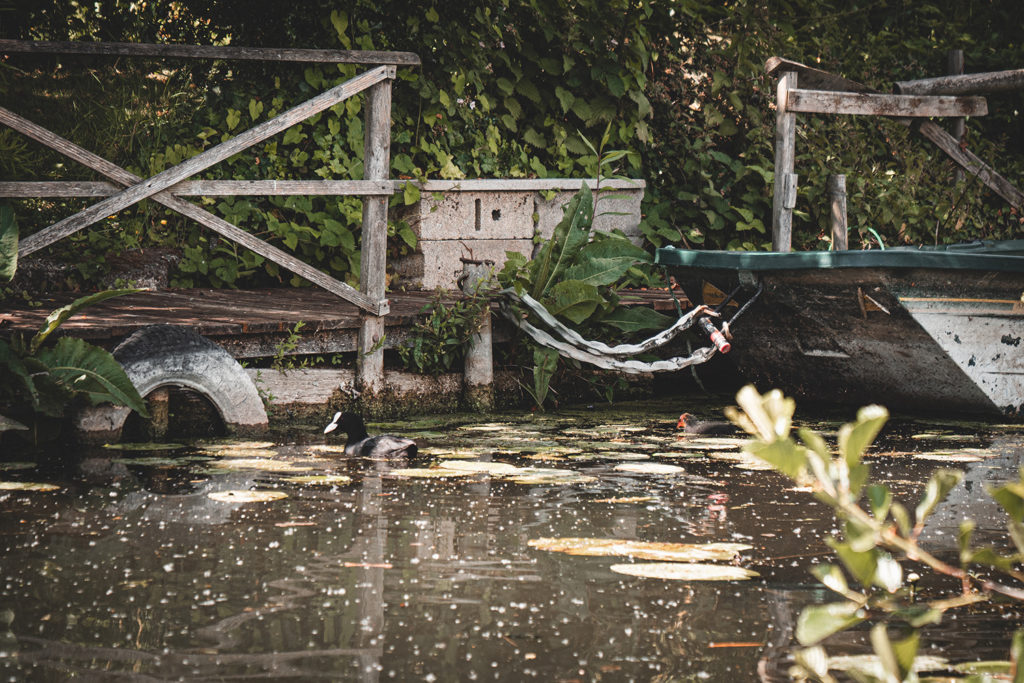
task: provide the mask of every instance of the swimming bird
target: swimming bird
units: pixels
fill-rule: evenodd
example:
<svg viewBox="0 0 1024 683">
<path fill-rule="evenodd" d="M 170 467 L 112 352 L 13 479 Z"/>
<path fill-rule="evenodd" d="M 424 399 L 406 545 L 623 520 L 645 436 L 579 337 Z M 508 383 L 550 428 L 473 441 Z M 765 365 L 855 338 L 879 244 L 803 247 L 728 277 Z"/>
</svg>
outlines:
<svg viewBox="0 0 1024 683">
<path fill-rule="evenodd" d="M 337 412 L 330 423 L 324 430 L 324 435 L 339 428 L 348 435 L 345 447 L 345 455 L 372 458 L 399 457 L 405 456 L 412 457 L 417 454 L 418 448 L 415 442 L 405 437 L 390 435 L 369 436 L 362 417 L 356 413 L 346 412 Z"/>
<path fill-rule="evenodd" d="M 698 419 L 690 413 L 682 413 L 677 424 L 677 428 L 688 434 L 734 434 L 738 431 L 735 426 L 728 422 L 717 421 L 703 421 Z"/>
</svg>

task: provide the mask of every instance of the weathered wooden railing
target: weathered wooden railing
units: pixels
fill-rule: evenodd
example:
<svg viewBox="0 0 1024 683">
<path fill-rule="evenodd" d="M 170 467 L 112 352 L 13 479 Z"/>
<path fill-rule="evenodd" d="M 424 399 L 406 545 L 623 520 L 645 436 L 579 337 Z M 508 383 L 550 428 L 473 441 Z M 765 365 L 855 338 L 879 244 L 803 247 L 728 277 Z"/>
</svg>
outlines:
<svg viewBox="0 0 1024 683">
<path fill-rule="evenodd" d="M 1014 207 L 1024 208 L 1024 193 L 960 144 L 960 138 L 952 136 L 936 123 L 922 118 L 979 116 L 987 114 L 987 100 L 972 93 L 1016 89 L 1024 86 L 1024 70 L 950 76 L 896 83 L 901 94 L 883 94 L 854 81 L 786 59 L 771 57 L 765 64 L 766 73 L 778 74 L 775 149 L 775 171 L 773 205 L 773 251 L 791 251 L 792 215 L 796 202 L 797 176 L 794 172 L 796 113 L 872 115 L 894 117 L 906 126 L 919 121 L 914 127 L 969 173 L 975 176 Z"/>
<path fill-rule="evenodd" d="M 21 240 L 18 257 L 24 257 L 147 198 L 166 206 L 367 311 L 358 339 L 359 382 L 365 392 L 376 393 L 383 388 L 383 316 L 388 313 L 385 286 L 388 197 L 395 191 L 389 179 L 390 157 L 391 86 L 399 66 L 419 65 L 419 57 L 413 53 L 368 51 L 288 49 L 145 44 L 0 40 L 0 52 L 108 55 L 138 57 L 343 63 L 375 65 L 366 71 L 234 137 L 149 178 L 141 178 L 1 106 L 0 122 L 109 178 L 114 183 L 61 181 L 45 182 L 0 182 L 0 197 L 104 197 L 100 201 Z M 298 195 L 355 195 L 363 197 L 360 288 L 355 289 L 221 218 L 180 197 L 194 195 Z M 252 181 L 186 180 L 194 175 L 365 90 L 364 180 Z"/>
</svg>

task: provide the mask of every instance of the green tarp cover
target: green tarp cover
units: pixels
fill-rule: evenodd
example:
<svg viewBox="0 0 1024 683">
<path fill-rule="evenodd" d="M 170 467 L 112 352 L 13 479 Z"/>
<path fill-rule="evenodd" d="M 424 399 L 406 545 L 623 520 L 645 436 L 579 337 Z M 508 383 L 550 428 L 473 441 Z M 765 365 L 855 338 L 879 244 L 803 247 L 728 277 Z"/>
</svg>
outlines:
<svg viewBox="0 0 1024 683">
<path fill-rule="evenodd" d="M 1024 240 L 990 241 L 932 247 L 900 247 L 881 250 L 788 252 L 758 252 L 691 250 L 668 246 L 657 249 L 655 263 L 671 267 L 730 270 L 766 271 L 777 270 L 850 268 L 932 268 L 1024 272 Z"/>
</svg>

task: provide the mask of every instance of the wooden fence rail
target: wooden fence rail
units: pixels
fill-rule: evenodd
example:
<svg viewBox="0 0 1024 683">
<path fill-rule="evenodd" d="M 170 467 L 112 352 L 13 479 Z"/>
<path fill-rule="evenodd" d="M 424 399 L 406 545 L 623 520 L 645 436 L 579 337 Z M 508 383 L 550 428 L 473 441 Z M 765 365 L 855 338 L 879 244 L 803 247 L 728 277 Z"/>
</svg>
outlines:
<svg viewBox="0 0 1024 683">
<path fill-rule="evenodd" d="M 764 67 L 768 74 L 778 74 L 775 147 L 775 181 L 773 203 L 773 251 L 790 251 L 792 215 L 795 205 L 797 176 L 794 172 L 796 129 L 796 113 L 873 115 L 894 117 L 904 125 L 911 126 L 937 146 L 953 160 L 1016 208 L 1024 208 L 1024 193 L 967 149 L 935 122 L 921 119 L 934 116 L 954 117 L 987 115 L 987 103 L 983 97 L 964 95 L 970 93 L 1024 87 L 1024 70 L 953 76 L 898 83 L 902 94 L 882 94 L 864 85 L 822 70 L 778 57 L 770 57 Z M 953 96 L 936 93 L 958 93 Z"/>
<path fill-rule="evenodd" d="M 376 66 L 290 109 L 145 180 L 1 106 L 0 122 L 109 178 L 112 182 L 0 182 L 0 197 L 103 197 L 100 201 L 21 240 L 18 257 L 24 257 L 147 198 L 157 202 L 192 219 L 368 312 L 359 340 L 359 380 L 364 391 L 377 394 L 383 387 L 383 358 L 380 340 L 384 317 L 389 309 L 385 294 L 386 268 L 387 202 L 394 189 L 388 177 L 390 166 L 391 87 L 398 66 L 415 66 L 421 62 L 414 53 L 394 52 L 289 49 L 114 43 L 88 43 L 0 40 L 0 53 L 39 53 L 128 56 L 132 57 L 350 63 Z M 355 195 L 364 197 L 360 289 L 353 288 L 192 203 L 179 197 L 183 196 L 254 195 Z M 363 91 L 367 92 L 365 111 L 364 180 L 239 180 L 190 180 L 186 179 Z"/>
</svg>

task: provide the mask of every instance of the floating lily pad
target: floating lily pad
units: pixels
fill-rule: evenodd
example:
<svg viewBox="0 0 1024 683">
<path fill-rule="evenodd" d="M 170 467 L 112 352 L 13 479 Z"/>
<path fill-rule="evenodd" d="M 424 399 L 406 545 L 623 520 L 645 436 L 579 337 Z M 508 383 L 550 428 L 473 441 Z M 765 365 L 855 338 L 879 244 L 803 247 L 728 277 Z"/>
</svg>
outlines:
<svg viewBox="0 0 1024 683">
<path fill-rule="evenodd" d="M 440 447 L 433 447 L 418 450 L 420 455 L 430 457 L 452 459 L 474 459 L 478 458 L 482 455 L 491 453 L 494 449 L 486 448 L 462 448 L 452 449 Z"/>
<path fill-rule="evenodd" d="M 0 462 L 0 471 L 10 471 L 31 469 L 35 467 L 35 463 L 29 462 L 19 462 L 13 461 L 11 462 Z"/>
<path fill-rule="evenodd" d="M 267 441 L 244 441 L 242 442 L 208 442 L 197 444 L 204 450 L 215 452 L 219 452 L 245 450 L 246 451 L 255 449 L 262 450 L 272 448 L 278 444 Z"/>
<path fill-rule="evenodd" d="M 874 654 L 861 654 L 859 655 L 841 655 L 828 657 L 828 666 L 829 670 L 846 671 L 857 670 L 869 673 L 882 680 L 886 679 L 886 671 L 878 656 Z M 942 670 L 948 668 L 948 659 L 939 656 L 924 654 L 919 654 L 914 658 L 912 670 L 916 672 Z"/>
<path fill-rule="evenodd" d="M 773 469 L 768 463 L 750 454 L 743 452 L 730 453 L 720 452 L 712 452 L 707 454 L 711 459 L 730 462 L 739 469 L 752 470 L 769 470 Z"/>
<path fill-rule="evenodd" d="M 344 475 L 309 475 L 307 476 L 298 476 L 284 477 L 283 480 L 287 482 L 311 485 L 331 485 L 347 483 L 351 482 L 351 477 Z"/>
<path fill-rule="evenodd" d="M 458 429 L 467 431 L 488 432 L 492 432 L 505 431 L 515 427 L 515 425 L 510 423 L 483 423 L 485 424 L 471 425 L 465 425 L 458 427 Z"/>
<path fill-rule="evenodd" d="M 216 468 L 240 470 L 247 469 L 253 469 L 268 472 L 293 472 L 308 471 L 312 469 L 311 467 L 298 465 L 288 461 L 283 461 L 266 458 L 230 458 L 216 461 L 210 464 Z"/>
<path fill-rule="evenodd" d="M 694 450 L 689 451 L 661 451 L 653 453 L 651 457 L 660 458 L 672 459 L 687 458 L 699 458 L 704 457 L 705 453 Z"/>
<path fill-rule="evenodd" d="M 510 476 L 508 480 L 515 483 L 527 485 L 565 485 L 587 483 L 595 482 L 597 478 L 592 476 L 575 473 L 570 476 L 540 474 L 535 473 Z"/>
<path fill-rule="evenodd" d="M 268 502 L 283 499 L 288 497 L 286 493 L 280 491 L 268 490 L 228 490 L 213 492 L 208 494 L 208 498 L 221 502 L 237 503 L 256 502 Z"/>
<path fill-rule="evenodd" d="M 344 454 L 345 450 L 344 445 L 340 444 L 315 444 L 308 447 L 307 450 L 311 452 L 318 453 L 340 454 Z"/>
<path fill-rule="evenodd" d="M 530 539 L 527 545 L 538 549 L 575 555 L 592 556 L 619 556 L 666 562 L 690 562 L 731 561 L 740 553 L 753 547 L 746 544 L 724 542 L 720 543 L 696 544 L 638 541 L 621 539 L 564 537 L 566 538 L 550 538 Z"/>
<path fill-rule="evenodd" d="M 966 448 L 962 449 L 937 450 L 913 455 L 914 458 L 926 460 L 933 460 L 947 462 L 960 462 L 964 463 L 977 462 L 993 457 L 995 454 L 984 449 L 976 448 Z"/>
<path fill-rule="evenodd" d="M 439 468 L 462 471 L 469 473 L 482 473 L 503 476 L 525 473 L 526 470 L 507 463 L 497 462 L 471 461 L 459 460 L 445 460 L 438 463 Z"/>
<path fill-rule="evenodd" d="M 649 459 L 650 455 L 644 453 L 619 451 L 602 451 L 594 453 L 569 456 L 572 460 L 623 460 L 636 461 Z"/>
<path fill-rule="evenodd" d="M 747 580 L 760 575 L 756 572 L 745 568 L 728 565 L 694 564 L 663 562 L 620 564 L 611 565 L 610 569 L 614 572 L 638 577 L 674 580 L 699 581 L 734 581 Z"/>
<path fill-rule="evenodd" d="M 749 439 L 736 437 L 702 437 L 700 438 L 686 438 L 677 440 L 676 447 L 685 450 L 730 450 L 742 448 Z"/>
<path fill-rule="evenodd" d="M 172 458 L 152 456 L 153 457 L 121 458 L 112 459 L 112 462 L 122 464 L 155 467 L 172 467 L 184 464 L 183 460 Z"/>
<path fill-rule="evenodd" d="M 183 444 L 177 443 L 159 443 L 141 442 L 139 443 L 118 443 L 104 444 L 102 448 L 127 451 L 156 451 L 181 449 L 187 447 Z"/>
<path fill-rule="evenodd" d="M 623 497 L 613 498 L 595 499 L 593 503 L 629 504 L 648 502 L 656 500 L 655 496 L 633 496 L 631 497 Z"/>
<path fill-rule="evenodd" d="M 540 453 L 528 454 L 521 457 L 526 459 L 549 462 L 563 461 L 567 459 L 564 455 L 560 455 L 556 453 L 544 452 L 546 453 Z"/>
<path fill-rule="evenodd" d="M 682 473 L 686 471 L 684 468 L 673 465 L 649 462 L 647 463 L 626 463 L 617 465 L 613 468 L 616 471 L 647 474 L 661 474 L 665 475 Z"/>
<path fill-rule="evenodd" d="M 1011 662 L 1004 660 L 985 661 L 969 662 L 954 664 L 951 668 L 959 673 L 972 674 L 1005 675 L 1009 674 L 1012 666 Z"/>
<path fill-rule="evenodd" d="M 409 468 L 389 470 L 385 476 L 405 478 L 438 478 L 461 477 L 471 476 L 472 472 L 468 471 L 461 471 L 447 468 L 434 467 L 430 468 Z"/>
<path fill-rule="evenodd" d="M 19 491 L 49 492 L 61 489 L 61 487 L 57 485 L 47 483 L 25 482 L 4 482 L 0 481 L 0 490 Z"/>
</svg>

